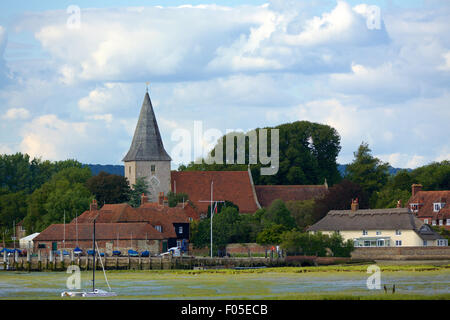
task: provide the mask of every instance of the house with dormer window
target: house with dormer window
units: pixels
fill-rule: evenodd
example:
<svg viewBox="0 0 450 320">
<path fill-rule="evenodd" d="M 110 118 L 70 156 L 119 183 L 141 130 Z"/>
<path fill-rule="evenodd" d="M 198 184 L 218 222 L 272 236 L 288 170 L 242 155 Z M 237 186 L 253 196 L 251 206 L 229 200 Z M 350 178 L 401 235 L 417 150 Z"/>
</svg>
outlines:
<svg viewBox="0 0 450 320">
<path fill-rule="evenodd" d="M 419 184 L 412 184 L 412 195 L 408 202 L 408 210 L 412 213 L 426 224 L 433 226 L 442 227 L 450 231 L 450 190 L 434 191 L 422 191 L 423 186 Z"/>
</svg>

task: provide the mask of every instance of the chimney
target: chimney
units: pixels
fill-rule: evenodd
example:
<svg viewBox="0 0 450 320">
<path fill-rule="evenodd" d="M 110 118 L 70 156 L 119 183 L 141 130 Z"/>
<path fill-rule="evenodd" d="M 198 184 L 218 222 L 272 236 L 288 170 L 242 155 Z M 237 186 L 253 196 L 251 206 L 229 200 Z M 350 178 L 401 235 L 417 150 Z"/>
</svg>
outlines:
<svg viewBox="0 0 450 320">
<path fill-rule="evenodd" d="M 413 184 L 412 187 L 412 197 L 413 197 L 419 192 L 422 190 L 423 185 L 419 184 Z"/>
<path fill-rule="evenodd" d="M 148 202 L 148 198 L 145 194 L 144 192 L 141 197 L 141 206 Z"/>
<path fill-rule="evenodd" d="M 359 208 L 358 198 L 354 199 L 352 199 L 351 208 L 352 211 L 357 211 Z"/>
<path fill-rule="evenodd" d="M 91 204 L 90 205 L 90 211 L 93 211 L 98 210 L 98 206 L 97 201 L 96 199 L 93 199 Z"/>
<path fill-rule="evenodd" d="M 401 200 L 398 200 L 397 203 L 396 207 L 398 208 L 402 208 Z"/>
</svg>

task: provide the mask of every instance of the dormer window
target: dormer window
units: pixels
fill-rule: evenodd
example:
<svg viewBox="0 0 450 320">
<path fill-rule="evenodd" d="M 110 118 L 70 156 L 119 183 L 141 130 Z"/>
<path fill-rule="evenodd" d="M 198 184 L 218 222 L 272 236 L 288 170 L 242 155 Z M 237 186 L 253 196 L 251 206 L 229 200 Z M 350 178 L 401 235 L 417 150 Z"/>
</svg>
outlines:
<svg viewBox="0 0 450 320">
<path fill-rule="evenodd" d="M 413 212 L 417 212 L 418 210 L 418 203 L 411 203 L 410 206 L 410 210 Z"/>
<path fill-rule="evenodd" d="M 433 206 L 434 212 L 439 212 L 443 206 L 442 207 L 442 203 L 434 203 Z"/>
</svg>

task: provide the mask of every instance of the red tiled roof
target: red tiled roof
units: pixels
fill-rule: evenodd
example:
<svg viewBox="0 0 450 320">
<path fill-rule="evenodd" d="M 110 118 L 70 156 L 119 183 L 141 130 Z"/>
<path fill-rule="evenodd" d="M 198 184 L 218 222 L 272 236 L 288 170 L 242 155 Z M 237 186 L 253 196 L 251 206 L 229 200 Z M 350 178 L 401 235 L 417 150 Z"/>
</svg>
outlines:
<svg viewBox="0 0 450 320">
<path fill-rule="evenodd" d="M 279 199 L 284 201 L 295 200 L 304 200 L 315 199 L 321 197 L 325 195 L 327 191 L 327 187 L 324 185 L 256 185 L 255 187 L 258 198 L 260 205 L 264 207 L 268 207 L 274 200 Z"/>
<path fill-rule="evenodd" d="M 173 223 L 189 223 L 189 217 L 198 220 L 199 218 L 198 213 L 187 203 L 184 208 L 181 206 L 173 207 L 163 206 L 156 203 L 147 202 L 136 209 L 126 204 L 112 204 L 104 205 L 101 210 L 86 211 L 78 217 L 78 224 L 88 223 L 92 223 L 95 217 L 97 223 L 107 223 L 111 224 L 116 223 L 122 224 L 145 223 L 150 223 L 153 227 L 162 226 L 162 234 L 164 238 L 172 238 L 177 237 L 174 228 Z M 71 225 L 75 225 L 75 219 L 71 221 Z"/>
<path fill-rule="evenodd" d="M 171 184 L 173 192 L 188 194 L 189 198 L 198 209 L 200 213 L 206 213 L 209 203 L 207 202 L 200 202 L 201 200 L 206 201 L 211 199 L 211 181 L 213 181 L 213 200 L 224 200 L 231 201 L 239 207 L 241 213 L 253 213 L 258 209 L 252 188 L 249 176 L 247 171 L 172 171 L 171 176 Z"/>
<path fill-rule="evenodd" d="M 96 223 L 96 239 L 101 240 L 110 240 L 119 238 L 120 239 L 131 239 L 129 238 L 144 240 L 162 239 L 164 238 L 163 234 L 158 231 L 149 223 Z M 83 223 L 79 224 L 55 224 L 51 225 L 39 234 L 33 241 L 53 241 L 62 240 L 65 232 L 65 241 L 75 241 L 77 238 L 77 228 L 78 230 L 78 240 L 92 240 L 93 232 L 93 223 Z"/>
<path fill-rule="evenodd" d="M 410 204 L 419 204 L 419 209 L 416 215 L 420 218 L 430 218 L 434 220 L 441 219 L 445 219 L 450 218 L 450 190 L 445 190 L 443 191 L 420 191 L 409 199 L 408 204 L 408 208 L 411 209 Z M 445 203 L 445 207 L 438 212 L 434 212 L 434 203 L 438 203 L 436 202 Z"/>
</svg>

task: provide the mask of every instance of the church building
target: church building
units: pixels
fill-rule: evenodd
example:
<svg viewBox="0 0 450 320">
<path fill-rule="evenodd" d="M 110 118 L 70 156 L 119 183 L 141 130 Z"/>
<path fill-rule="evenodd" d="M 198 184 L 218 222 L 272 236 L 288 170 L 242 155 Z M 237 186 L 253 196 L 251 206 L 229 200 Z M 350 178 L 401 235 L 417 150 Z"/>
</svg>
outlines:
<svg viewBox="0 0 450 320">
<path fill-rule="evenodd" d="M 224 200 L 231 201 L 239 207 L 241 213 L 253 213 L 261 207 L 268 207 L 275 199 L 290 200 L 305 200 L 317 198 L 324 196 L 328 190 L 327 184 L 321 185 L 282 185 L 262 186 L 254 185 L 250 170 L 246 171 L 171 171 L 171 159 L 164 147 L 156 118 L 148 91 L 147 91 L 144 98 L 131 146 L 123 160 L 125 164 L 124 169 L 125 176 L 128 180 L 131 186 L 136 183 L 138 178 L 145 178 L 149 186 L 149 202 L 160 202 L 160 196 L 167 196 L 169 191 L 188 194 L 190 202 L 198 209 L 200 214 L 205 214 L 209 205 L 207 201 L 211 199 L 211 182 L 214 186 L 213 200 Z"/>
</svg>

